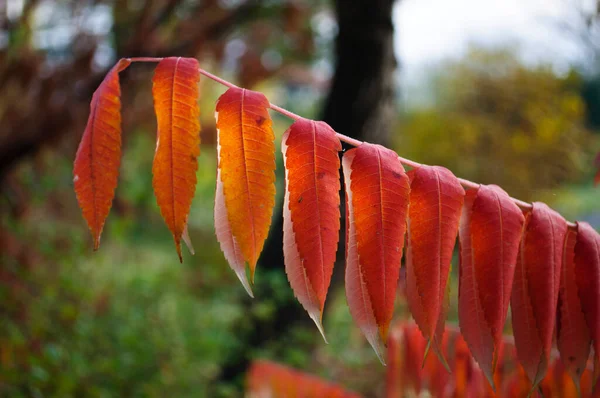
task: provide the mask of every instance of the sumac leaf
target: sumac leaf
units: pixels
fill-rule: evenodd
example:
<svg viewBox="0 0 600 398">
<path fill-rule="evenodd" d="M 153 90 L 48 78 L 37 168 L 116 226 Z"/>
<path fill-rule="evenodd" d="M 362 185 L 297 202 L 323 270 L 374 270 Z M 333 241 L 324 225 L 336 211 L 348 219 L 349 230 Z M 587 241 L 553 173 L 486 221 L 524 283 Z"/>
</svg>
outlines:
<svg viewBox="0 0 600 398">
<path fill-rule="evenodd" d="M 489 383 L 494 387 L 493 376 L 501 343 L 503 329 L 507 314 L 512 284 L 524 219 L 522 212 L 505 191 L 496 186 L 481 185 L 478 189 L 467 191 L 459 230 L 460 246 L 459 291 L 459 322 L 461 332 L 473 356 L 480 366 Z"/>
<path fill-rule="evenodd" d="M 596 382 L 599 372 L 598 363 L 600 360 L 600 236 L 588 223 L 582 222 L 577 222 L 577 237 L 574 249 L 574 260 L 575 278 L 579 297 L 583 313 L 593 344 L 595 356 L 594 381 Z"/>
<path fill-rule="evenodd" d="M 540 383 L 547 371 L 549 365 L 552 340 L 555 323 L 563 249 L 567 228 L 566 221 L 556 212 L 543 203 L 535 202 L 532 209 L 526 216 L 525 227 L 520 246 L 511 299 L 512 320 L 517 356 L 534 388 Z"/>
<path fill-rule="evenodd" d="M 424 384 L 425 373 L 425 369 L 422 365 L 426 347 L 426 343 L 417 325 L 411 323 L 407 323 L 404 328 L 403 339 L 403 358 L 404 360 L 403 371 L 405 379 L 405 384 L 404 389 L 413 390 L 416 396 L 419 396 Z"/>
<path fill-rule="evenodd" d="M 218 100 L 216 110 L 218 137 L 218 164 L 215 206 L 215 224 L 216 234 L 226 258 L 247 291 L 252 296 L 250 285 L 246 276 L 245 264 L 248 263 L 251 281 L 253 280 L 255 268 L 270 227 L 275 197 L 275 150 L 271 119 L 268 112 L 269 100 L 261 93 L 239 88 L 230 88 Z"/>
<path fill-rule="evenodd" d="M 346 269 L 345 278 L 347 299 L 352 317 L 374 349 L 379 358 L 383 362 L 381 342 L 385 342 L 390 322 L 392 318 L 400 268 L 410 191 L 409 181 L 395 152 L 378 145 L 364 144 L 345 152 L 342 163 L 344 173 L 347 205 L 346 218 Z"/>
<path fill-rule="evenodd" d="M 484 397 L 486 390 L 485 379 L 481 368 L 477 366 L 471 354 L 467 344 L 462 335 L 457 334 L 454 343 L 454 355 L 452 373 L 454 381 L 454 387 L 453 396 L 458 397 Z"/>
<path fill-rule="evenodd" d="M 302 372 L 295 369 L 265 360 L 257 360 L 252 363 L 247 374 L 247 389 L 246 393 L 251 397 L 292 397 L 315 398 L 325 397 L 338 398 L 360 398 L 358 394 L 347 390 L 340 386 L 307 373 Z"/>
<path fill-rule="evenodd" d="M 465 192 L 457 178 L 447 169 L 437 166 L 422 166 L 408 172 L 411 184 L 410 201 L 407 230 L 406 271 L 406 287 L 408 304 L 415 320 L 428 343 L 428 348 L 434 339 L 434 347 L 440 356 L 441 335 L 436 338 L 436 328 L 443 332 L 445 321 L 445 315 L 443 309 L 446 300 L 447 286 L 453 250 L 455 244 Z"/>
<path fill-rule="evenodd" d="M 583 313 L 577 286 L 574 258 L 577 235 L 576 231 L 568 230 L 566 236 L 564 244 L 558 304 L 557 309 L 556 328 L 557 346 L 566 371 L 572 378 L 578 389 L 581 377 L 586 367 L 590 349 L 591 337 Z"/>
<path fill-rule="evenodd" d="M 343 148 L 335 133 L 326 123 L 299 119 L 284 134 L 282 140 L 282 151 L 284 159 L 286 176 L 286 187 L 283 211 L 284 222 L 283 227 L 283 249 L 287 276 L 296 296 L 325 337 L 321 321 L 324 305 L 334 266 L 339 237 L 340 221 L 340 181 L 339 172 L 340 164 L 338 152 Z"/>
<path fill-rule="evenodd" d="M 173 235 L 180 261 L 182 261 L 181 246 L 181 239 L 186 232 L 188 216 L 195 191 L 196 184 L 197 158 L 200 153 L 200 131 L 198 97 L 198 83 L 200 79 L 198 60 L 192 58 L 170 57 L 160 61 L 154 73 L 152 90 L 157 121 L 157 142 L 153 165 L 153 188 L 162 216 Z M 190 252 L 194 252 L 190 245 Z"/>
<path fill-rule="evenodd" d="M 404 349 L 403 345 L 404 337 L 404 324 L 398 324 L 393 326 L 389 334 L 387 348 L 386 352 L 387 364 L 385 380 L 385 398 L 400 398 L 404 396 L 404 394 L 407 372 L 405 371 L 406 365 L 404 358 Z"/>
<path fill-rule="evenodd" d="M 121 109 L 119 73 L 130 65 L 131 59 L 121 59 L 108 73 L 93 95 L 90 105 L 90 113 L 85 130 L 78 148 L 74 164 L 74 187 L 79 205 L 93 237 L 94 250 L 98 249 L 104 224 L 111 207 L 117 182 L 121 156 Z"/>
</svg>

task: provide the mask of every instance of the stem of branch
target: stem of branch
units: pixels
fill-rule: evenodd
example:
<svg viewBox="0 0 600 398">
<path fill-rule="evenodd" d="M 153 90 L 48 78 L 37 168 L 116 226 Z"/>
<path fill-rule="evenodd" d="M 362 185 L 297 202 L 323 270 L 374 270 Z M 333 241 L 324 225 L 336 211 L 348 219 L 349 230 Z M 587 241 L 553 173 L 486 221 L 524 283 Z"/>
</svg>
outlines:
<svg viewBox="0 0 600 398">
<path fill-rule="evenodd" d="M 134 62 L 159 62 L 164 58 L 150 57 L 134 57 L 132 58 L 127 58 L 129 61 Z"/>
</svg>

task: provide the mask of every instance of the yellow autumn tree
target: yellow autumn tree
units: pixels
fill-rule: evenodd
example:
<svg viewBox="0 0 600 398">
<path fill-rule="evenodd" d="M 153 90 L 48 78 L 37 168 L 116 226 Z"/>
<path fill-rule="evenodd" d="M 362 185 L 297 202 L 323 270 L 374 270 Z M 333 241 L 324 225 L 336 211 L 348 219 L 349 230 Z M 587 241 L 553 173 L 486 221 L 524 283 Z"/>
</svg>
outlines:
<svg viewBox="0 0 600 398">
<path fill-rule="evenodd" d="M 401 131 L 396 142 L 399 153 L 425 163 L 445 165 L 458 175 L 484 183 L 494 183 L 502 186 L 513 195 L 526 199 L 540 196 L 540 190 L 552 189 L 565 182 L 577 182 L 591 166 L 591 155 L 598 145 L 598 139 L 585 126 L 585 107 L 579 91 L 580 80 L 574 72 L 560 77 L 548 66 L 529 67 L 522 64 L 512 50 L 490 50 L 472 49 L 464 58 L 456 62 L 449 62 L 432 74 L 432 100 L 430 105 L 408 111 L 401 123 Z"/>
</svg>

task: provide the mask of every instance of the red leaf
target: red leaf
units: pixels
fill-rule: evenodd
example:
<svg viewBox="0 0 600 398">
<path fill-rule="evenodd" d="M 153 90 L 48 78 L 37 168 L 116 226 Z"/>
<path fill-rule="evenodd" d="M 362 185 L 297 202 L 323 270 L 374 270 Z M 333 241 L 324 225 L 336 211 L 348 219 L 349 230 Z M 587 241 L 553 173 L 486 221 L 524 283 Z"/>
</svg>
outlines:
<svg viewBox="0 0 600 398">
<path fill-rule="evenodd" d="M 246 277 L 245 262 L 249 265 L 250 277 L 253 281 L 255 268 L 269 231 L 275 198 L 275 150 L 271 119 L 268 112 L 270 104 L 266 97 L 261 93 L 239 88 L 230 88 L 218 100 L 216 109 L 218 136 L 218 166 L 215 208 L 215 224 L 216 234 L 226 258 L 247 291 L 252 296 L 250 286 Z"/>
<path fill-rule="evenodd" d="M 453 361 L 454 390 L 453 397 L 467 397 L 472 398 L 481 397 L 485 396 L 486 388 L 481 369 L 475 363 L 469 352 L 468 344 L 464 340 L 462 335 L 457 334 L 454 344 L 455 356 Z"/>
<path fill-rule="evenodd" d="M 567 229 L 566 221 L 557 213 L 544 204 L 536 201 L 531 212 L 527 214 L 525 228 L 520 247 L 511 300 L 513 326 L 517 356 L 533 385 L 532 390 L 541 382 L 548 368 L 557 307 L 563 247 Z"/>
<path fill-rule="evenodd" d="M 253 361 L 247 373 L 247 390 L 248 396 L 257 397 L 291 397 L 314 398 L 326 397 L 337 398 L 360 398 L 358 394 L 346 390 L 340 386 L 317 377 L 282 365 L 264 360 Z"/>
<path fill-rule="evenodd" d="M 580 380 L 587 363 L 589 355 L 591 338 L 583 313 L 577 287 L 576 280 L 574 257 L 574 252 L 577 236 L 576 231 L 568 230 L 564 245 L 556 323 L 557 344 L 561 359 L 566 369 L 579 389 Z"/>
<path fill-rule="evenodd" d="M 395 152 L 378 145 L 362 144 L 357 148 L 346 151 L 342 163 L 344 172 L 347 204 L 346 263 L 346 293 L 350 311 L 355 321 L 374 349 L 379 358 L 383 363 L 381 341 L 385 342 L 389 325 L 392 318 L 401 260 L 410 192 L 409 181 Z"/>
<path fill-rule="evenodd" d="M 459 234 L 460 244 L 459 318 L 461 332 L 473 356 L 480 366 L 490 384 L 494 387 L 493 376 L 507 313 L 524 218 L 520 210 L 505 191 L 498 187 L 481 185 L 479 189 L 467 191 Z"/>
<path fill-rule="evenodd" d="M 443 331 L 446 316 L 441 316 L 446 296 L 446 289 L 455 242 L 465 193 L 458 179 L 447 169 L 437 166 L 423 166 L 407 172 L 411 182 L 410 201 L 407 232 L 406 279 L 407 301 L 414 318 L 429 345 L 435 337 L 437 328 Z M 434 345 L 439 355 L 439 345 L 442 341 L 436 341 Z"/>
<path fill-rule="evenodd" d="M 582 222 L 577 222 L 577 238 L 574 249 L 574 262 L 575 278 L 582 311 L 592 339 L 596 359 L 594 373 L 594 381 L 598 378 L 599 369 L 596 365 L 600 359 L 600 236 L 588 223 Z"/>
<path fill-rule="evenodd" d="M 186 233 L 187 221 L 196 185 L 197 158 L 200 153 L 200 129 L 198 99 L 199 65 L 196 59 L 191 58 L 172 57 L 161 60 L 156 69 L 153 79 L 153 96 L 158 125 L 156 150 L 153 165 L 153 188 L 162 216 L 173 235 L 180 262 L 182 258 L 180 243 L 182 236 Z M 189 244 L 189 249 L 193 254 L 193 250 Z"/>
<path fill-rule="evenodd" d="M 424 369 L 422 364 L 425 352 L 426 342 L 423 338 L 418 328 L 415 324 L 407 323 L 404 328 L 403 341 L 403 354 L 404 362 L 403 368 L 405 379 L 405 383 L 404 388 L 411 390 L 418 396 L 423 386 Z"/>
<path fill-rule="evenodd" d="M 386 356 L 387 360 L 386 376 L 385 397 L 388 398 L 402 398 L 405 387 L 405 381 L 404 379 L 407 372 L 405 371 L 404 350 L 403 344 L 404 338 L 404 324 L 396 324 L 392 329 L 389 334 Z"/>
<path fill-rule="evenodd" d="M 92 234 L 94 243 L 94 250 L 98 249 L 104 224 L 111 207 L 115 189 L 117 185 L 118 174 L 121 157 L 121 109 L 119 72 L 127 68 L 132 62 L 128 59 L 121 59 L 108 73 L 93 95 L 90 105 L 90 113 L 84 133 L 78 149 L 74 163 L 74 187 L 78 201 L 84 217 Z"/>
<path fill-rule="evenodd" d="M 296 296 L 324 336 L 321 319 L 327 292 L 333 270 L 339 237 L 340 219 L 340 191 L 339 169 L 340 165 L 338 152 L 343 148 L 335 133 L 326 123 L 299 119 L 285 133 L 282 139 L 282 150 L 286 171 L 286 189 L 283 212 L 284 220 L 284 252 L 286 272 Z"/>
</svg>

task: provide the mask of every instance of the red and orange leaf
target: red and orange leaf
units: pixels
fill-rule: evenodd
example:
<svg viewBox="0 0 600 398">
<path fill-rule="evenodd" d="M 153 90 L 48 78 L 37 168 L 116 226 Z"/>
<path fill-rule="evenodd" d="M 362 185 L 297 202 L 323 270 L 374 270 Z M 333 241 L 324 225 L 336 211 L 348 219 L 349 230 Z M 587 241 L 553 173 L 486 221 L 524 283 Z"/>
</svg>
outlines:
<svg viewBox="0 0 600 398">
<path fill-rule="evenodd" d="M 407 301 L 414 318 L 429 345 L 435 337 L 437 327 L 443 328 L 446 320 L 441 318 L 446 296 L 446 289 L 454 246 L 456 239 L 465 192 L 457 178 L 447 169 L 437 166 L 422 166 L 408 172 L 411 184 L 409 213 L 407 228 L 406 281 Z M 433 344 L 439 354 L 440 341 Z"/>
<path fill-rule="evenodd" d="M 199 64 L 195 58 L 169 57 L 160 61 L 155 71 L 152 90 L 157 121 L 157 142 L 153 166 L 153 188 L 162 216 L 173 235 L 180 261 L 182 261 L 181 246 L 181 239 L 186 232 L 188 216 L 195 191 L 196 183 L 197 159 L 200 153 L 200 129 L 198 100 Z M 190 245 L 190 251 L 194 253 Z"/>
<path fill-rule="evenodd" d="M 453 372 L 454 382 L 454 388 L 453 397 L 483 397 L 486 393 L 486 387 L 485 378 L 481 369 L 479 368 L 470 354 L 469 348 L 462 335 L 458 334 L 455 339 L 454 348 Z"/>
<path fill-rule="evenodd" d="M 566 371 L 572 378 L 579 390 L 581 376 L 586 367 L 589 355 L 591 339 L 588 327 L 585 321 L 577 288 L 574 259 L 575 255 L 575 245 L 577 237 L 577 232 L 568 229 L 564 244 L 558 304 L 557 309 L 556 326 L 557 346 Z"/>
<path fill-rule="evenodd" d="M 433 347 L 440 364 L 448 374 L 451 370 L 444 352 L 443 342 L 447 339 L 446 326 L 445 322 L 450 308 L 450 304 L 451 284 L 447 282 L 444 296 L 440 304 L 441 305 L 437 324 L 435 332 L 434 343 Z M 448 274 L 451 274 L 452 270 L 452 264 L 450 264 Z M 427 355 L 427 351 L 426 349 L 425 355 Z"/>
<path fill-rule="evenodd" d="M 403 367 L 405 382 L 404 389 L 412 390 L 417 397 L 422 390 L 424 378 L 424 368 L 422 364 L 425 353 L 426 343 L 417 325 L 412 323 L 407 323 L 404 328 L 403 339 L 404 366 Z"/>
<path fill-rule="evenodd" d="M 539 384 L 546 374 L 550 359 L 550 353 L 556 316 L 563 248 L 567 230 L 566 220 L 543 203 L 535 202 L 531 211 L 527 215 L 516 268 L 511 299 L 512 320 L 517 356 L 532 384 L 532 391 Z"/>
<path fill-rule="evenodd" d="M 600 357 L 600 236 L 588 223 L 582 222 L 577 222 L 577 238 L 574 249 L 574 266 L 577 289 L 583 313 L 593 344 L 595 355 L 594 381 L 598 378 L 598 374 L 600 370 L 597 365 Z"/>
<path fill-rule="evenodd" d="M 395 152 L 378 145 L 364 144 L 345 153 L 342 162 L 344 173 L 347 205 L 346 220 L 347 229 L 346 240 L 346 293 L 351 315 L 383 363 L 383 357 L 381 343 L 386 341 L 388 328 L 392 317 L 399 275 L 408 208 L 410 188 L 408 178 Z"/>
<path fill-rule="evenodd" d="M 246 392 L 250 397 L 291 397 L 314 398 L 326 397 L 337 398 L 359 398 L 359 394 L 349 391 L 338 385 L 309 374 L 279 364 L 264 360 L 259 360 L 252 363 L 247 373 Z"/>
<path fill-rule="evenodd" d="M 405 371 L 404 348 L 403 344 L 404 338 L 404 324 L 397 324 L 390 330 L 386 354 L 387 361 L 385 389 L 385 398 L 400 398 L 404 396 L 405 383 L 405 379 L 407 372 Z"/>
<path fill-rule="evenodd" d="M 461 332 L 473 356 L 480 366 L 490 384 L 494 387 L 493 376 L 501 343 L 503 329 L 507 314 L 512 284 L 524 219 L 521 211 L 505 191 L 494 185 L 481 185 L 478 189 L 467 191 L 464 208 L 462 215 L 459 235 L 460 239 L 459 321 Z"/>
<path fill-rule="evenodd" d="M 282 140 L 282 151 L 284 159 L 286 176 L 286 188 L 283 211 L 284 222 L 283 229 L 283 249 L 287 276 L 296 296 L 325 337 L 321 321 L 324 305 L 334 266 L 339 237 L 340 219 L 340 188 L 339 171 L 340 165 L 338 152 L 343 148 L 335 133 L 326 123 L 299 119 L 284 134 Z"/>
<path fill-rule="evenodd" d="M 74 163 L 74 187 L 79 205 L 93 237 L 94 245 L 94 251 L 98 249 L 104 224 L 111 207 L 117 182 L 121 155 L 121 109 L 119 73 L 130 65 L 131 59 L 121 59 L 108 73 L 93 95 L 90 105 L 90 113 L 84 133 L 78 149 Z"/>
<path fill-rule="evenodd" d="M 427 372 L 426 377 L 428 381 L 427 388 L 432 397 L 443 397 L 447 395 L 448 388 L 451 375 L 450 365 L 445 360 L 448 354 L 449 333 L 442 333 L 437 336 L 438 342 L 438 358 L 433 357 L 425 358 L 424 371 Z M 444 362 L 437 359 L 439 358 L 443 358 Z"/>
<path fill-rule="evenodd" d="M 268 112 L 270 104 L 266 97 L 261 93 L 239 88 L 230 88 L 218 100 L 216 110 L 218 137 L 218 165 L 215 207 L 215 227 L 217 237 L 227 260 L 248 292 L 252 296 L 249 283 L 246 276 L 245 263 L 249 265 L 250 277 L 253 281 L 255 268 L 270 227 L 275 197 L 275 150 L 271 119 Z"/>
</svg>

